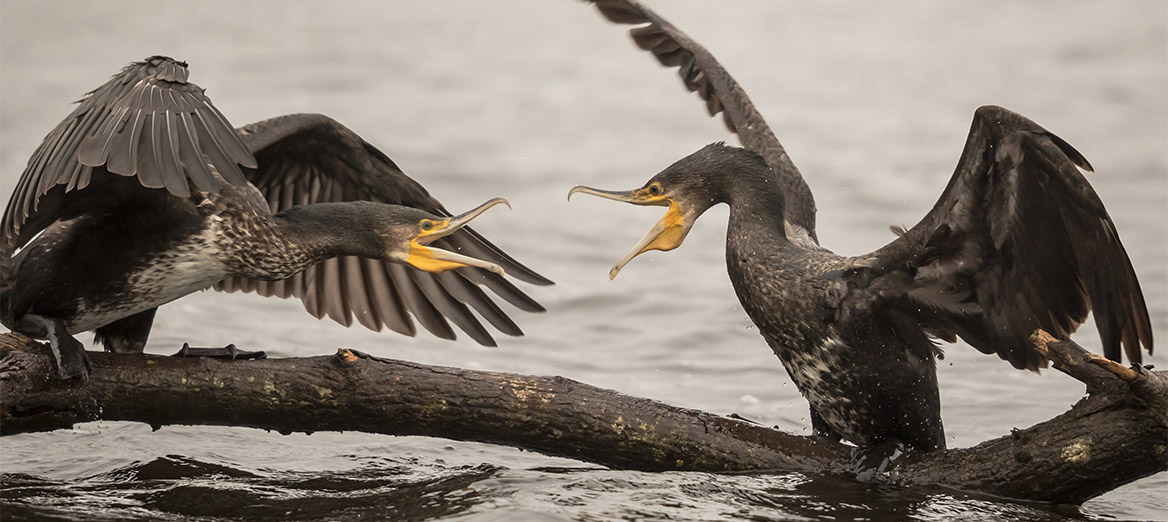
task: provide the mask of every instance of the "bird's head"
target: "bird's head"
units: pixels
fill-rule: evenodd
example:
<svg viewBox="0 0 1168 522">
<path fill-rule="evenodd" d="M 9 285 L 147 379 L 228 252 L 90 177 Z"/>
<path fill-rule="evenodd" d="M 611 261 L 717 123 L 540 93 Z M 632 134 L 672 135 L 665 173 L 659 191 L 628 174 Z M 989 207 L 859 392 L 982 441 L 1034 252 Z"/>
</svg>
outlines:
<svg viewBox="0 0 1168 522">
<path fill-rule="evenodd" d="M 392 218 L 383 229 L 383 237 L 387 243 L 386 248 L 391 260 L 428 272 L 437 273 L 464 267 L 477 267 L 503 275 L 504 269 L 497 264 L 434 246 L 433 243 L 460 230 L 488 209 L 496 205 L 503 204 L 511 207 L 504 198 L 494 198 L 465 213 L 450 217 L 441 217 L 422 210 L 409 207 L 398 207 Z"/>
<path fill-rule="evenodd" d="M 700 215 L 715 204 L 726 201 L 724 177 L 733 176 L 740 162 L 758 162 L 763 161 L 754 153 L 741 148 L 727 146 L 722 143 L 716 143 L 707 146 L 667 167 L 639 188 L 627 191 L 612 191 L 577 185 L 569 193 L 569 198 L 577 192 L 643 206 L 668 206 L 666 213 L 623 258 L 614 265 L 609 274 L 610 279 L 614 278 L 627 263 L 640 254 L 652 250 L 668 251 L 679 247 Z"/>
</svg>

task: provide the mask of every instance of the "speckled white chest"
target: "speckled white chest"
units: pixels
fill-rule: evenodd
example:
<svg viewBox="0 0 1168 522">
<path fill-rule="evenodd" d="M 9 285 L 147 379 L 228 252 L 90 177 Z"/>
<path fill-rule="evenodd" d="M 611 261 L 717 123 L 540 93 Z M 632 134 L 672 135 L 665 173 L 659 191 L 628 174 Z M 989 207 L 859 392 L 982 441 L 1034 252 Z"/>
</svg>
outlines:
<svg viewBox="0 0 1168 522">
<path fill-rule="evenodd" d="M 840 366 L 840 351 L 846 348 L 843 341 L 832 328 L 828 336 L 812 351 L 786 350 L 780 357 L 786 370 L 801 392 L 825 422 L 838 432 L 853 440 L 859 440 L 859 434 L 850 429 L 854 421 L 845 417 L 851 409 L 851 400 L 841 394 L 828 382 Z M 829 388 L 825 394 L 824 385 Z M 838 387 L 839 382 L 833 385 Z"/>
<path fill-rule="evenodd" d="M 218 220 L 212 219 L 207 229 L 148 261 L 128 276 L 123 291 L 114 296 L 109 296 L 100 305 L 83 300 L 79 303 L 77 316 L 67 326 L 70 332 L 80 332 L 95 329 L 122 318 L 162 305 L 199 290 L 205 289 L 229 275 L 228 267 L 221 261 L 221 251 L 215 240 L 219 232 L 216 227 Z"/>
</svg>

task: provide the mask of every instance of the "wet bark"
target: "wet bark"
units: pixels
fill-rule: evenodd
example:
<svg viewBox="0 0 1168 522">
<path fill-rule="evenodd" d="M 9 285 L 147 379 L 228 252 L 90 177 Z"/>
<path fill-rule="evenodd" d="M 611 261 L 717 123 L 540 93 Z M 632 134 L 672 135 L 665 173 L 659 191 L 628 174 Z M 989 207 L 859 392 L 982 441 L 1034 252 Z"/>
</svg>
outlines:
<svg viewBox="0 0 1168 522">
<path fill-rule="evenodd" d="M 170 424 L 246 426 L 287 433 L 329 430 L 429 436 L 506 445 L 623 469 L 719 471 L 777 470 L 830 474 L 844 474 L 852 448 L 815 437 L 793 435 L 743 421 L 638 398 L 563 378 L 476 371 L 383 359 L 344 349 L 331 356 L 243 361 L 164 357 L 91 352 L 95 370 L 86 384 L 60 382 L 47 347 L 18 335 L 0 335 L 0 435 L 68 428 L 75 423 L 100 419 L 144 422 L 155 427 Z M 1168 468 L 1168 378 L 1162 373 L 1105 365 L 1073 343 L 1035 337 L 1036 344 L 1047 347 L 1056 368 L 1087 384 L 1088 396 L 1056 418 L 974 447 L 901 457 L 878 479 L 901 485 L 937 485 L 1019 499 L 1078 504 L 1111 489 Z"/>
</svg>

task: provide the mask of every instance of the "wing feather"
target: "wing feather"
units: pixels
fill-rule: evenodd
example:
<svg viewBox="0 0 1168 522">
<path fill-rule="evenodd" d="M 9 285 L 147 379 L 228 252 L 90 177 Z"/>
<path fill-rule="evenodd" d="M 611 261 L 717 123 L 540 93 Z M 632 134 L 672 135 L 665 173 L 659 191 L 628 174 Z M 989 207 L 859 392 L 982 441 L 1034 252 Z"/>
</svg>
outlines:
<svg viewBox="0 0 1168 522">
<path fill-rule="evenodd" d="M 76 109 L 49 134 L 33 154 L 3 215 L 3 267 L 7 271 L 12 253 L 53 222 L 86 212 L 84 206 L 99 202 L 99 197 L 79 199 L 77 192 L 93 183 L 119 176 L 134 177 L 142 187 L 164 189 L 180 197 L 190 196 L 192 188 L 211 193 L 221 185 L 215 173 L 231 184 L 254 183 L 274 213 L 300 205 L 336 201 L 366 200 L 415 207 L 443 217 L 451 215 L 419 184 L 404 174 L 387 156 L 335 121 L 321 115 L 292 115 L 234 129 L 198 86 L 188 82 L 186 64 L 162 56 L 131 64 L 82 99 Z M 365 326 L 378 331 L 383 326 L 411 335 L 415 332 L 411 315 L 439 337 L 454 338 L 444 313 L 479 342 L 494 342 L 467 307 L 467 303 L 507 334 L 519 331 L 477 286 L 478 282 L 524 310 L 543 310 L 534 300 L 495 274 L 472 268 L 441 277 L 382 261 L 355 258 L 329 259 L 283 281 L 260 281 L 234 277 L 216 284 L 218 290 L 254 292 L 267 296 L 299 297 L 310 314 L 350 325 L 354 316 Z M 552 283 L 521 264 L 470 229 L 462 229 L 449 239 L 504 267 L 508 274 L 535 284 Z M 106 195 L 99 187 L 84 194 Z"/>
<path fill-rule="evenodd" d="M 1121 348 L 1131 363 L 1141 363 L 1141 345 L 1152 353 L 1152 333 L 1146 305 L 1133 267 L 1101 200 L 1079 169 L 1092 170 L 1086 159 L 1066 142 L 1025 117 L 999 107 L 985 106 L 976 110 L 970 134 L 953 177 L 932 210 L 914 227 L 877 252 L 856 259 L 850 275 L 859 286 L 881 287 L 881 278 L 911 280 L 910 284 L 884 285 L 879 297 L 916 313 L 922 326 L 943 336 L 957 334 L 983 353 L 995 353 L 1018 368 L 1037 369 L 1047 364 L 1027 340 L 1038 327 L 1065 339 L 1093 312 L 1107 358 L 1121 361 Z M 963 296 L 963 306 L 939 306 L 945 294 Z"/>
<path fill-rule="evenodd" d="M 368 276 L 365 272 L 361 257 L 346 256 L 341 259 L 346 276 L 344 280 L 345 288 L 345 295 L 349 303 L 350 309 L 358 322 L 367 328 L 374 331 L 380 331 L 383 325 L 371 302 L 372 291 L 368 288 Z"/>
<path fill-rule="evenodd" d="M 112 172 L 120 172 L 131 171 L 137 167 L 137 143 L 140 138 L 144 119 L 144 114 L 141 108 L 133 111 L 128 117 L 125 124 L 119 132 L 112 134 L 109 145 L 111 151 L 106 161 L 108 169 Z"/>
<path fill-rule="evenodd" d="M 366 258 L 362 260 L 370 301 L 379 319 L 389 329 L 408 336 L 416 335 L 416 329 L 396 288 L 389 282 L 388 269 L 383 261 Z"/>
<path fill-rule="evenodd" d="M 496 328 L 508 335 L 515 336 L 522 336 L 524 332 L 499 307 L 476 286 L 456 272 L 445 272 L 437 275 L 437 280 L 446 291 L 460 302 L 470 305 L 477 312 L 485 318 Z"/>
<path fill-rule="evenodd" d="M 474 308 L 494 326 L 509 335 L 521 335 L 521 331 L 475 283 L 479 283 L 524 311 L 543 311 L 538 303 L 496 274 L 475 268 L 435 275 L 389 262 L 354 257 L 325 261 L 272 286 L 264 295 L 300 297 L 309 312 L 349 326 L 354 315 L 360 324 L 375 331 L 385 327 L 410 336 L 417 332 L 410 315 L 438 337 L 454 338 L 449 321 L 480 343 L 494 346 L 494 341 L 467 306 Z M 301 205 L 328 202 L 367 200 L 418 208 L 439 216 L 452 215 L 419 184 L 404 174 L 392 160 L 339 123 L 322 115 L 296 114 L 250 124 L 240 130 L 246 145 L 254 152 L 260 168 L 246 171 L 250 181 L 260 190 L 274 214 Z M 539 285 L 551 282 L 519 263 L 468 227 L 440 240 L 436 245 L 501 264 L 508 274 Z M 237 281 L 218 284 L 215 289 L 226 290 L 251 288 Z"/>
<path fill-rule="evenodd" d="M 634 43 L 643 50 L 651 52 L 663 66 L 679 68 L 678 73 L 687 89 L 698 93 L 711 117 L 721 112 L 727 128 L 738 135 L 742 146 L 759 154 L 776 174 L 785 196 L 784 218 L 787 222 L 805 229 L 812 240 L 818 243 L 815 231 L 815 203 L 810 189 L 776 137 L 745 92 L 709 51 L 651 10 L 634 0 L 591 0 L 601 14 L 614 23 L 639 25 L 629 30 Z"/>
<path fill-rule="evenodd" d="M 496 343 L 479 321 L 471 314 L 468 308 L 453 297 L 442 287 L 434 277 L 416 270 L 408 269 L 410 276 L 421 291 L 426 301 L 432 304 L 436 312 L 453 323 L 479 343 L 485 346 L 496 346 Z"/>
<path fill-rule="evenodd" d="M 73 193 L 88 187 L 93 180 L 93 169 L 98 169 L 98 180 L 110 173 L 137 177 L 143 186 L 154 188 L 165 186 L 171 193 L 182 196 L 189 195 L 188 183 L 192 181 L 202 190 L 215 190 L 218 186 L 210 182 L 204 156 L 231 183 L 245 182 L 239 165 L 255 167 L 255 161 L 234 129 L 213 106 L 200 87 L 187 81 L 186 64 L 159 55 L 128 65 L 104 84 L 84 96 L 74 111 L 51 131 L 31 158 L 4 213 L 2 226 L 4 239 L 0 256 L 7 261 L 13 252 L 51 223 L 87 211 L 79 206 L 100 204 L 100 198 L 76 199 Z"/>
<path fill-rule="evenodd" d="M 456 337 L 454 332 L 444 317 L 426 297 L 418 287 L 405 266 L 394 264 L 388 264 L 390 278 L 399 290 L 406 306 L 422 326 L 436 336 L 443 339 L 452 340 Z"/>
<path fill-rule="evenodd" d="M 348 300 L 344 294 L 345 285 L 343 283 L 345 276 L 340 258 L 331 258 L 319 264 L 317 284 L 317 293 L 320 304 L 331 319 L 346 326 L 352 326 L 352 317 Z"/>
</svg>

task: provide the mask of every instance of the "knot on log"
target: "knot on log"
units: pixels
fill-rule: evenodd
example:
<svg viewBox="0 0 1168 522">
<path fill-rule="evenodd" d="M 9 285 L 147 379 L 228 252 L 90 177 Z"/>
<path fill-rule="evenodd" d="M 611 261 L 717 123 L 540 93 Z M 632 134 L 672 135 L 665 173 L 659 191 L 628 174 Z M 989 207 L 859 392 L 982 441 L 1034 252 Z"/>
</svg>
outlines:
<svg viewBox="0 0 1168 522">
<path fill-rule="evenodd" d="M 359 356 L 351 350 L 344 348 L 340 348 L 334 356 L 334 361 L 338 362 L 338 363 L 347 365 L 355 363 L 359 360 Z"/>
</svg>

